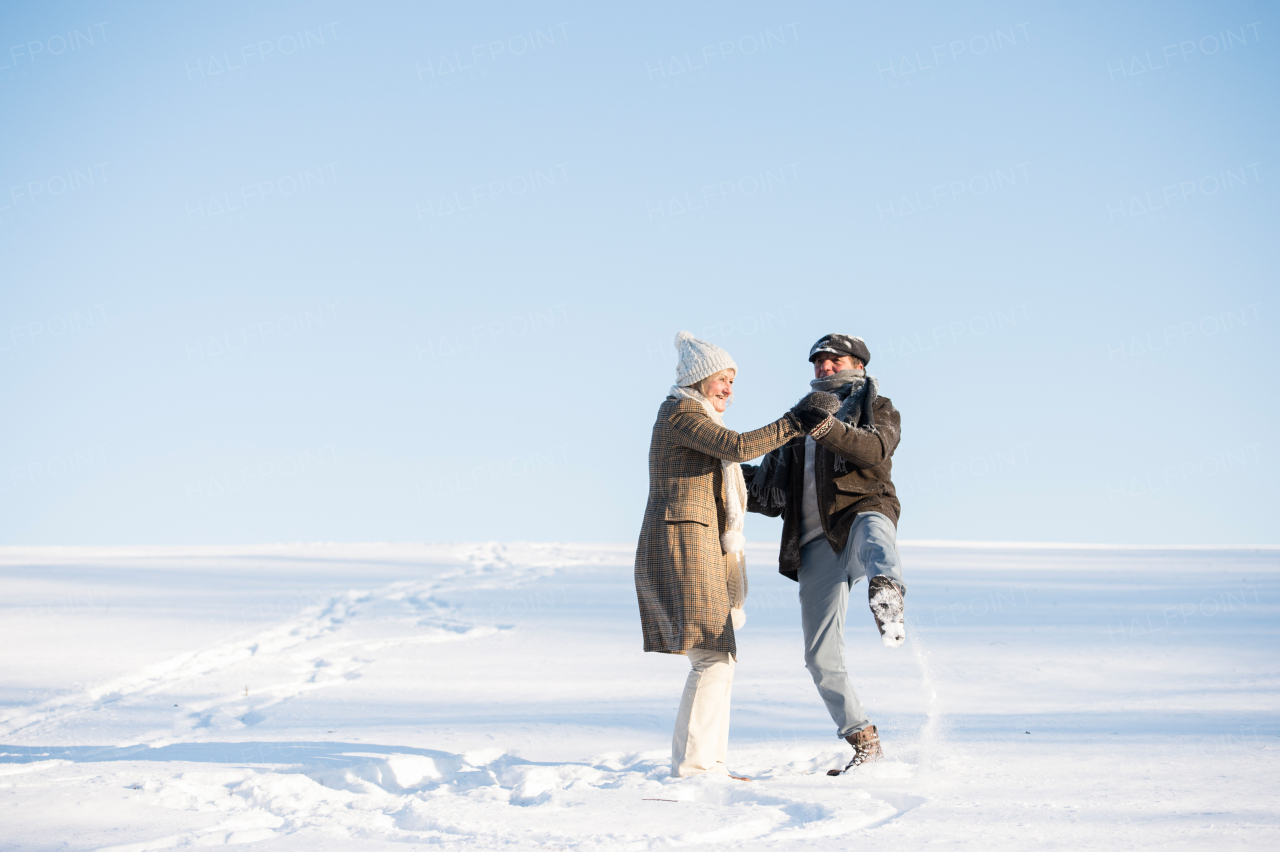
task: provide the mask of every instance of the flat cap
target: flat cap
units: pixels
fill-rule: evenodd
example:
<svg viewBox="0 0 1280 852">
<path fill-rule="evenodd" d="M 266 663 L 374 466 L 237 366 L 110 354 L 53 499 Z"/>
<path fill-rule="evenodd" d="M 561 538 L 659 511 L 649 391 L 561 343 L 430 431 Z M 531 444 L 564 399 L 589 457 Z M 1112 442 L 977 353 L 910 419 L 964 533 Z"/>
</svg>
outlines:
<svg viewBox="0 0 1280 852">
<path fill-rule="evenodd" d="M 827 353 L 850 356 L 859 361 L 865 366 L 869 364 L 870 356 L 869 349 L 863 338 L 834 333 L 825 335 L 816 342 L 811 349 L 809 359 L 811 363 L 820 353 Z"/>
</svg>

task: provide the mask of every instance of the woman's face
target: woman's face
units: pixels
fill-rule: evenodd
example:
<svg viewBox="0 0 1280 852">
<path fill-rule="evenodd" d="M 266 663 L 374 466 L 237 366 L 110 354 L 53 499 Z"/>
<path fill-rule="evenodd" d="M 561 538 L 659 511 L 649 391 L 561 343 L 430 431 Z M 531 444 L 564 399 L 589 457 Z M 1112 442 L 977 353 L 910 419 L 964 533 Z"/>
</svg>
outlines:
<svg viewBox="0 0 1280 852">
<path fill-rule="evenodd" d="M 727 405 L 732 393 L 732 387 L 736 373 L 731 370 L 717 375 L 707 381 L 704 395 L 710 400 L 713 407 L 717 412 L 722 413 L 726 410 Z"/>
</svg>

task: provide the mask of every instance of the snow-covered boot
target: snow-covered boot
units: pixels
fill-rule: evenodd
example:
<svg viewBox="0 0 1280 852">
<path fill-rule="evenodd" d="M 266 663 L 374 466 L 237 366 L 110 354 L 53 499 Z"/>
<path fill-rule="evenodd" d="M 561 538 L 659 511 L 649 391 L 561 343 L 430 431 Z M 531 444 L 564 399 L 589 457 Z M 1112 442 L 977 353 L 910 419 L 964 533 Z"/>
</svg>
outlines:
<svg viewBox="0 0 1280 852">
<path fill-rule="evenodd" d="M 828 776 L 837 776 L 865 763 L 883 760 L 883 754 L 875 724 L 869 726 L 845 738 L 854 747 L 854 755 L 844 769 L 832 769 L 827 772 Z"/>
<path fill-rule="evenodd" d="M 869 586 L 869 605 L 881 635 L 883 644 L 887 647 L 899 647 L 905 639 L 904 612 L 904 599 L 901 591 L 893 581 L 886 576 L 880 575 L 871 579 Z"/>
</svg>

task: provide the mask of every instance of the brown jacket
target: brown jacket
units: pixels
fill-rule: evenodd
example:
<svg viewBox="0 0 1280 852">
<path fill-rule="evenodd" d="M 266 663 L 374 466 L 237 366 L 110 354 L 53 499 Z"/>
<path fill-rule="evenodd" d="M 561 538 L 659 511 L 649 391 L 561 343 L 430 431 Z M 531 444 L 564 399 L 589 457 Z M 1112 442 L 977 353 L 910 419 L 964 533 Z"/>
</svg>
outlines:
<svg viewBox="0 0 1280 852">
<path fill-rule="evenodd" d="M 776 449 L 801 432 L 788 415 L 762 428 L 744 434 L 728 430 L 713 422 L 698 402 L 669 396 L 660 406 L 652 434 L 649 458 L 649 493 L 636 553 L 635 578 L 645 650 L 682 655 L 692 648 L 737 653 L 730 615 L 730 576 L 719 538 L 725 528 L 724 481 L 721 459 L 744 462 Z"/>
<path fill-rule="evenodd" d="M 822 438 L 816 439 L 815 458 L 816 490 L 820 514 L 827 540 L 836 552 L 844 550 L 855 515 L 872 511 L 883 513 L 897 525 L 901 509 L 891 477 L 892 456 L 899 443 L 901 418 L 889 398 L 880 396 L 873 405 L 875 432 L 851 427 L 838 421 Z M 784 521 L 779 558 L 779 572 L 796 581 L 800 567 L 801 510 L 803 494 L 805 439 L 803 435 L 790 441 L 783 451 L 791 453 L 790 478 L 785 510 L 766 510 L 752 497 L 748 502 L 748 510 L 772 516 L 782 515 Z M 836 453 L 846 460 L 847 473 L 837 474 L 834 464 Z M 749 483 L 755 471 L 755 466 L 743 465 L 744 473 Z"/>
</svg>

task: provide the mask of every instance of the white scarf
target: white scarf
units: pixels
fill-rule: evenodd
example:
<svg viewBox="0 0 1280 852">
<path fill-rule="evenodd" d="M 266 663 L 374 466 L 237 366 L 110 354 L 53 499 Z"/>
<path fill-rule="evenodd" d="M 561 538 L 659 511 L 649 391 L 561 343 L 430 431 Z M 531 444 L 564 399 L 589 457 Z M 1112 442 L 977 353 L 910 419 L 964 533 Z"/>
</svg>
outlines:
<svg viewBox="0 0 1280 852">
<path fill-rule="evenodd" d="M 744 523 L 744 509 L 747 499 L 747 492 L 744 478 L 739 463 L 721 460 L 725 485 L 726 529 L 720 538 L 724 553 L 741 553 L 745 548 Z M 716 411 L 710 401 L 695 388 L 673 386 L 669 392 L 670 396 L 690 399 L 700 403 L 710 418 L 722 428 L 726 428 L 720 412 Z"/>
<path fill-rule="evenodd" d="M 745 480 L 739 464 L 721 459 L 725 489 L 726 528 L 719 538 L 725 554 L 737 557 L 727 562 L 739 572 L 740 586 L 744 602 L 748 590 L 745 558 L 744 513 L 747 497 Z M 695 388 L 672 386 L 668 396 L 693 400 L 700 403 L 711 420 L 726 429 L 721 413 L 716 411 L 710 401 Z M 746 616 L 744 609 L 731 603 L 730 615 L 734 629 L 739 630 L 745 626 Z"/>
</svg>

